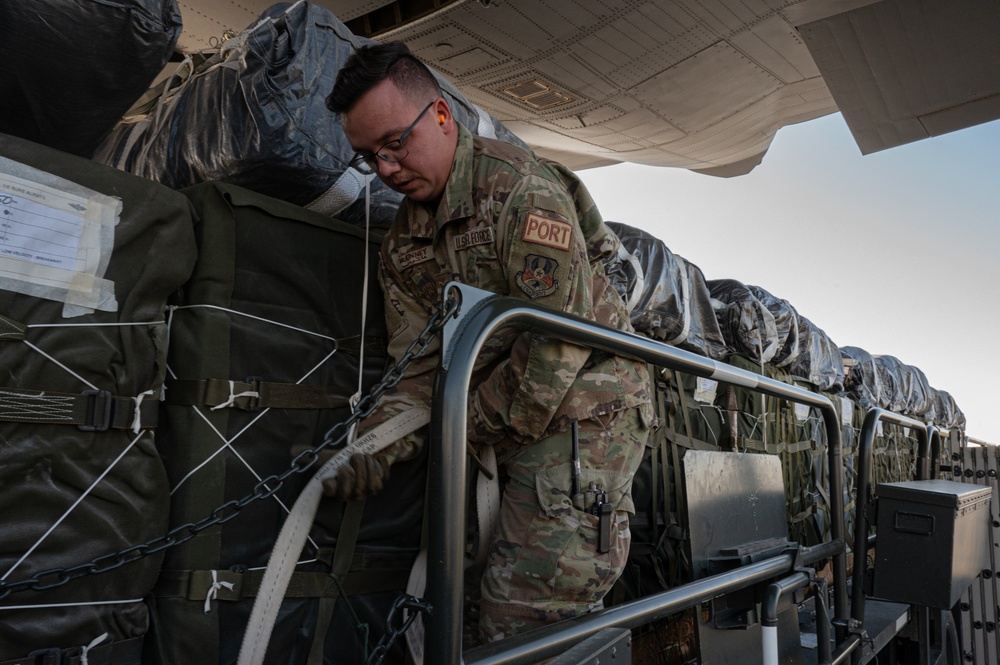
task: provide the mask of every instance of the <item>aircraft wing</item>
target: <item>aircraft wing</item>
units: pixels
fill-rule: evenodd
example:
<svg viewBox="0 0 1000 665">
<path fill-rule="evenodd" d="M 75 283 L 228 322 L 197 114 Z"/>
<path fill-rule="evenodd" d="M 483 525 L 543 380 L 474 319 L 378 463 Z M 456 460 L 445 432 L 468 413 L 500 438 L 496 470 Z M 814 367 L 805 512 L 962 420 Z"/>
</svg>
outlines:
<svg viewBox="0 0 1000 665">
<path fill-rule="evenodd" d="M 841 110 L 864 154 L 1000 117 L 1000 2 L 985 0 L 507 0 L 319 0 L 358 34 L 380 40 L 404 40 L 419 58 L 451 80 L 466 97 L 498 119 L 540 153 L 578 169 L 620 162 L 687 168 L 723 177 L 746 173 L 759 164 L 779 128 Z M 208 47 L 211 38 L 247 27 L 269 1 L 181 0 L 185 29 L 178 49 L 189 52 Z"/>
</svg>

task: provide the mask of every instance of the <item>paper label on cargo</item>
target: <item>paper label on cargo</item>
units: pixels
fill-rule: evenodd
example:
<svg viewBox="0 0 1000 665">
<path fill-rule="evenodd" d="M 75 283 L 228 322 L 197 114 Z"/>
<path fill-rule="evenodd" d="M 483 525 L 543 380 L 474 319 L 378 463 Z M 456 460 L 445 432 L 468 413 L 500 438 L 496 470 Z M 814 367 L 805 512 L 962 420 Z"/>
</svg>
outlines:
<svg viewBox="0 0 1000 665">
<path fill-rule="evenodd" d="M 696 401 L 708 404 L 713 404 L 716 398 L 718 382 L 711 379 L 701 377 L 697 377 L 695 390 L 693 396 Z"/>
<path fill-rule="evenodd" d="M 841 413 L 842 425 L 846 426 L 853 424 L 853 403 L 846 399 L 841 399 Z"/>
<path fill-rule="evenodd" d="M 5 158 L 0 158 L 0 288 L 65 303 L 63 316 L 74 316 L 99 310 L 117 311 L 113 282 L 103 279 L 113 247 L 114 231 L 122 205 L 120 200 L 88 189 L 72 182 Z"/>
<path fill-rule="evenodd" d="M 794 414 L 797 422 L 801 423 L 809 420 L 810 408 L 807 404 L 793 403 Z"/>
</svg>

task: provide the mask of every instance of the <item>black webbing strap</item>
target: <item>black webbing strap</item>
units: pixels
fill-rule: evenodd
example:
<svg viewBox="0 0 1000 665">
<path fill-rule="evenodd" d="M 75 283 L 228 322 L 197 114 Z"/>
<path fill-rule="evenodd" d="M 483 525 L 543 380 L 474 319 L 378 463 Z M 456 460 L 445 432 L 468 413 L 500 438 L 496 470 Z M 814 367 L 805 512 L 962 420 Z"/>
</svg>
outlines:
<svg viewBox="0 0 1000 665">
<path fill-rule="evenodd" d="M 131 429 L 135 424 L 137 398 L 114 395 L 108 390 L 88 390 L 81 393 L 70 393 L 12 388 L 0 388 L 0 421 L 29 423 L 74 425 L 85 431 L 105 431 L 109 429 Z M 139 428 L 144 429 L 156 428 L 158 419 L 158 398 L 150 396 L 139 402 Z"/>
<path fill-rule="evenodd" d="M 349 406 L 349 395 L 344 394 L 341 389 L 334 386 L 270 382 L 249 378 L 245 380 L 210 379 L 202 380 L 168 379 L 166 383 L 165 400 L 167 404 L 190 406 L 220 407 L 225 406 L 253 412 L 265 408 L 290 409 L 322 409 L 341 408 Z"/>
</svg>

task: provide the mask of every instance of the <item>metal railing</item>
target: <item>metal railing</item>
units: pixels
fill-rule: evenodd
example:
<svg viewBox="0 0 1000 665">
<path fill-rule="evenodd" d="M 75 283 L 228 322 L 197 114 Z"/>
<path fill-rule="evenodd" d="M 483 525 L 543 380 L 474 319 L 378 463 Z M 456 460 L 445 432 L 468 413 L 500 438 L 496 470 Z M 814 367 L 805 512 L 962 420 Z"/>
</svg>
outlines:
<svg viewBox="0 0 1000 665">
<path fill-rule="evenodd" d="M 428 565 L 426 598 L 435 610 L 426 618 L 425 662 L 455 664 L 462 663 L 462 603 L 466 510 L 466 451 L 467 399 L 475 361 L 486 341 L 500 329 L 511 326 L 683 372 L 753 390 L 819 409 L 828 440 L 829 490 L 831 501 L 831 541 L 811 550 L 820 549 L 833 559 L 835 620 L 837 643 L 845 641 L 848 615 L 843 489 L 842 437 L 837 412 L 826 396 L 727 365 L 632 333 L 625 332 L 513 298 L 504 298 L 453 282 L 444 288 L 444 297 L 462 300 L 458 315 L 444 330 L 440 367 L 434 387 L 434 409 L 430 435 L 428 509 Z M 568 622 L 554 625 L 469 652 L 471 662 L 477 665 L 524 662 L 552 655 L 604 628 L 612 626 L 632 627 L 697 604 L 705 593 L 716 595 L 791 571 L 790 555 L 781 555 L 773 559 L 708 578 Z"/>
</svg>

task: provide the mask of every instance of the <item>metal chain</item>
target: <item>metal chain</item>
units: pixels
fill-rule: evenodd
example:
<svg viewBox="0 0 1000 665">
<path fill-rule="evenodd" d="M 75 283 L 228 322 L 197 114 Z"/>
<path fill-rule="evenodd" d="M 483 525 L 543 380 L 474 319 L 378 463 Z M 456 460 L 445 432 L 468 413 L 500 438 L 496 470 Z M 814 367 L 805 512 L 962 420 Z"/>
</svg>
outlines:
<svg viewBox="0 0 1000 665">
<path fill-rule="evenodd" d="M 327 431 L 321 444 L 296 455 L 284 472 L 267 477 L 257 483 L 251 493 L 239 499 L 231 500 L 216 507 L 206 518 L 175 527 L 162 536 L 117 552 L 100 556 L 86 563 L 68 567 L 50 569 L 38 572 L 27 579 L 11 583 L 0 581 L 0 601 L 15 593 L 27 591 L 40 591 L 61 586 L 75 579 L 107 572 L 172 547 L 188 542 L 204 530 L 235 518 L 245 506 L 256 501 L 269 498 L 279 490 L 284 481 L 292 475 L 302 473 L 314 466 L 319 458 L 319 453 L 327 448 L 336 449 L 343 447 L 351 427 L 372 413 L 383 395 L 398 384 L 412 361 L 420 357 L 447 322 L 458 311 L 459 303 L 455 298 L 449 298 L 435 309 L 423 331 L 410 345 L 400 359 L 358 403 L 349 417 Z"/>
<path fill-rule="evenodd" d="M 432 614 L 432 608 L 430 604 L 423 600 L 407 594 L 403 594 L 396 599 L 386 619 L 385 632 L 368 658 L 365 665 L 380 665 L 390 649 L 397 640 L 407 632 L 420 613 Z M 400 609 L 412 610 L 399 627 L 393 627 L 394 620 Z"/>
</svg>

